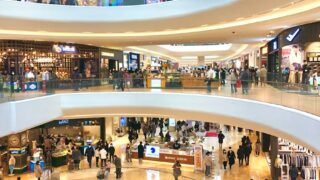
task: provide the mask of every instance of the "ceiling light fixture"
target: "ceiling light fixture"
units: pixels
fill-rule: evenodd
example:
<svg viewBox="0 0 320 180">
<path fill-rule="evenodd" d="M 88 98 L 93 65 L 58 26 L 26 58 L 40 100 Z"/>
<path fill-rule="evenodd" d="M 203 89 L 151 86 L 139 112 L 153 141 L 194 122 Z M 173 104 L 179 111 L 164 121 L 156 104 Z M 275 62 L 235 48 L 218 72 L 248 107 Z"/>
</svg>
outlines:
<svg viewBox="0 0 320 180">
<path fill-rule="evenodd" d="M 160 47 L 168 50 L 172 52 L 197 52 L 220 51 L 228 51 L 232 46 L 232 44 L 217 44 L 215 45 L 189 45 L 191 46 L 185 45 L 159 45 Z"/>
<path fill-rule="evenodd" d="M 32 31 L 14 30 L 0 29 L 0 34 L 18 35 L 33 36 L 42 36 L 65 37 L 94 37 L 98 38 L 103 37 L 133 37 L 154 36 L 173 35 L 191 33 L 209 31 L 234 27 L 247 25 L 248 24 L 263 22 L 284 17 L 287 17 L 308 11 L 316 9 L 320 7 L 320 1 L 311 1 L 310 3 L 306 3 L 302 5 L 300 3 L 293 5 L 296 7 L 285 9 L 285 8 L 280 11 L 270 13 L 262 15 L 257 17 L 251 18 L 247 18 L 243 20 L 229 22 L 229 23 L 218 24 L 205 27 L 198 27 L 181 29 L 169 31 L 140 32 L 132 33 L 124 33 L 120 32 L 116 33 L 94 33 L 86 32 L 82 33 L 72 32 L 40 32 Z"/>
</svg>

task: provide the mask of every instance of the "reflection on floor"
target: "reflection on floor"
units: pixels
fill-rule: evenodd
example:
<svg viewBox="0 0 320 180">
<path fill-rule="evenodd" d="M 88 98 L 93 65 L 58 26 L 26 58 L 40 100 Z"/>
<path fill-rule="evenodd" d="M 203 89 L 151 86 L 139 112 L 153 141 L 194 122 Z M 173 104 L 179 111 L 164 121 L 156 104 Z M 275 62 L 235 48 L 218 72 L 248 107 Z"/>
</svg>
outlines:
<svg viewBox="0 0 320 180">
<path fill-rule="evenodd" d="M 216 157 L 213 176 L 207 179 L 202 172 L 194 172 L 193 167 L 184 165 L 182 167 L 182 176 L 178 179 L 193 180 L 211 179 L 218 180 L 222 179 L 225 180 L 232 180 L 236 179 L 241 180 L 248 180 L 252 179 L 257 180 L 271 180 L 269 168 L 264 155 L 263 154 L 258 157 L 254 157 L 253 152 L 250 158 L 250 165 L 245 167 L 239 167 L 238 162 L 233 166 L 232 170 L 223 170 L 220 160 L 221 152 L 218 148 L 215 148 L 214 156 Z M 128 138 L 125 136 L 113 142 L 116 148 L 116 154 L 121 154 L 123 165 L 123 177 L 120 179 L 131 180 L 161 180 L 159 179 L 169 180 L 174 179 L 172 173 L 172 164 L 168 163 L 161 163 L 148 161 L 144 161 L 142 165 L 138 164 L 137 160 L 135 160 L 131 163 L 127 163 L 124 161 L 125 157 L 123 146 L 128 143 Z M 89 169 L 85 159 L 81 161 L 81 171 L 67 171 L 67 165 L 57 169 L 61 172 L 61 179 L 66 180 L 79 180 L 96 179 L 96 176 L 98 169 L 96 168 Z M 232 131 L 224 134 L 226 135 L 223 148 L 228 148 L 230 145 L 236 153 L 240 140 L 244 133 L 240 133 L 236 131 Z M 20 176 L 23 179 L 36 179 L 33 173 L 27 173 Z M 114 167 L 112 167 L 111 173 L 108 179 L 115 179 Z M 13 177 L 6 177 L 5 180 L 16 180 L 17 176 Z M 254 145 L 254 143 L 256 138 L 252 135 L 250 137 Z M 218 147 L 218 142 L 217 144 L 213 147 Z"/>
<path fill-rule="evenodd" d="M 241 95 L 241 89 L 238 89 L 238 94 L 232 94 L 230 89 L 230 85 L 220 87 L 218 90 L 214 90 L 209 94 L 212 95 L 224 96 L 233 97 L 254 100 L 271 103 L 281 105 L 317 115 L 320 115 L 320 96 L 312 95 L 305 95 L 296 93 L 292 93 L 280 90 L 271 86 L 262 87 L 252 86 L 249 91 L 248 95 Z M 204 86 L 203 88 L 189 89 L 145 89 L 141 88 L 127 89 L 124 91 L 129 92 L 155 92 L 153 93 L 162 92 L 189 93 L 200 94 L 207 94 Z M 80 91 L 66 90 L 56 90 L 55 93 L 65 93 L 98 92 L 112 92 L 114 91 L 111 85 L 104 85 L 97 87 L 91 87 L 88 89 L 80 89 Z M 26 99 L 46 95 L 45 93 L 41 92 L 27 92 L 23 93 L 16 93 L 11 97 L 0 98 L 0 101 L 17 100 Z"/>
</svg>

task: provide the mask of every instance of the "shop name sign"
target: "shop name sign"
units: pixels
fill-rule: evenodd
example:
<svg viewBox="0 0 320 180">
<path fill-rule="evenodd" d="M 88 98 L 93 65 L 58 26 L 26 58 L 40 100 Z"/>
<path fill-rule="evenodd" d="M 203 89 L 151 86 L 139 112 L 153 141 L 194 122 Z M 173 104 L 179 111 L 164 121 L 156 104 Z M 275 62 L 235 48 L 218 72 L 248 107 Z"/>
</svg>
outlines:
<svg viewBox="0 0 320 180">
<path fill-rule="evenodd" d="M 114 53 L 106 52 L 101 52 L 101 56 L 114 57 Z"/>
<path fill-rule="evenodd" d="M 297 36 L 300 31 L 300 28 L 296 29 L 292 34 L 291 32 L 286 38 L 289 42 L 293 41 L 293 39 Z"/>
<path fill-rule="evenodd" d="M 53 58 L 39 58 L 34 60 L 36 61 L 34 62 L 45 63 L 52 63 L 53 62 Z"/>
<path fill-rule="evenodd" d="M 61 45 L 53 45 L 53 52 L 56 53 L 62 54 L 67 53 L 71 54 L 76 53 L 76 48 L 75 46 Z"/>
</svg>

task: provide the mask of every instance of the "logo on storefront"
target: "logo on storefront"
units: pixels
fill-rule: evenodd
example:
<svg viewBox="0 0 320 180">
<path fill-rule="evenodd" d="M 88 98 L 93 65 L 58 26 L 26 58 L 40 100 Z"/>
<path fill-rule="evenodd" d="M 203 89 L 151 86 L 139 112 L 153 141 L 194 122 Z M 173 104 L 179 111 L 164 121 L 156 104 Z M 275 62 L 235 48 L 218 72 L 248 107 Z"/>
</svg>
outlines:
<svg viewBox="0 0 320 180">
<path fill-rule="evenodd" d="M 290 42 L 297 36 L 300 31 L 300 28 L 297 29 L 293 32 L 295 33 L 291 33 L 285 38 Z"/>
<path fill-rule="evenodd" d="M 67 46 L 61 45 L 53 45 L 53 52 L 56 53 L 62 54 L 67 53 L 71 53 L 69 54 L 76 53 L 76 48 L 75 46 L 71 46 L 65 45 Z"/>
<path fill-rule="evenodd" d="M 101 56 L 114 57 L 116 55 L 114 53 L 106 52 L 101 52 Z"/>
</svg>

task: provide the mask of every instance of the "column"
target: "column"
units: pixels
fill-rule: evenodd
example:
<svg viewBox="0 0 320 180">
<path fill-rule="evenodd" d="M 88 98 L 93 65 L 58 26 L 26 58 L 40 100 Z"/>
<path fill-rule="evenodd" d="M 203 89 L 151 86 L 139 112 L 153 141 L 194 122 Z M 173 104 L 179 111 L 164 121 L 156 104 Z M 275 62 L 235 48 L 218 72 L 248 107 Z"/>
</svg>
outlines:
<svg viewBox="0 0 320 180">
<path fill-rule="evenodd" d="M 105 118 L 101 118 L 103 119 L 100 119 L 100 140 L 101 138 L 104 143 L 106 139 L 106 129 L 105 122 Z"/>
<path fill-rule="evenodd" d="M 109 141 L 109 137 L 112 137 L 113 129 L 113 118 L 111 117 L 105 117 L 105 136 L 107 141 Z"/>
<path fill-rule="evenodd" d="M 203 56 L 198 56 L 197 66 L 198 65 L 205 65 L 205 57 Z"/>
<path fill-rule="evenodd" d="M 271 164 L 271 174 L 272 180 L 278 180 L 278 178 L 276 172 L 276 168 L 274 167 L 276 158 L 277 158 L 278 152 L 278 137 L 272 136 L 270 136 L 270 147 L 271 145 L 269 156 L 270 154 Z"/>
</svg>

